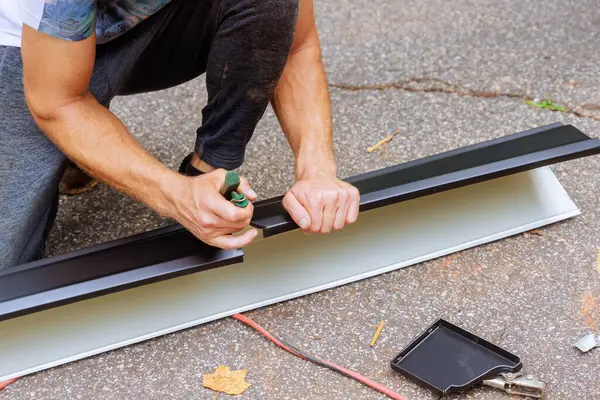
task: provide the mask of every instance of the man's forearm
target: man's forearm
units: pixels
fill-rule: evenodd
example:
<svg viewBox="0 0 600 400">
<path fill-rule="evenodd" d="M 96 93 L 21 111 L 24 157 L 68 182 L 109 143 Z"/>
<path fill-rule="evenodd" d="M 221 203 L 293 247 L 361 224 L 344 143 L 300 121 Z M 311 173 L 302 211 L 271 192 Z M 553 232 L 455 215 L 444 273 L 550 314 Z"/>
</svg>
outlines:
<svg viewBox="0 0 600 400">
<path fill-rule="evenodd" d="M 143 202 L 163 214 L 170 208 L 170 193 L 181 178 L 178 174 L 170 170 L 149 154 L 143 148 L 130 134 L 127 129 L 116 116 L 97 102 L 93 96 L 88 93 L 80 99 L 63 106 L 50 115 L 38 115 L 32 110 L 37 123 L 57 146 L 71 159 L 93 176 Z"/>
<path fill-rule="evenodd" d="M 336 173 L 333 148 L 331 113 L 331 107 L 325 71 L 320 56 L 320 48 L 317 40 L 314 45 L 307 46 L 292 52 L 275 91 L 273 106 L 281 125 L 296 158 L 296 177 L 316 174 L 318 172 Z"/>
<path fill-rule="evenodd" d="M 320 48 L 316 28 L 308 18 L 311 13 L 305 11 L 305 24 L 297 35 L 299 43 L 291 55 L 275 92 L 274 101 L 274 108 L 296 158 L 296 181 L 283 199 L 283 206 L 293 219 L 305 232 L 316 233 L 327 233 L 333 230 L 338 230 L 356 221 L 358 214 L 360 197 L 357 188 L 337 178 L 337 170 L 334 158 L 330 98 L 324 68 L 320 58 Z M 307 4 L 309 11 L 312 4 L 309 0 Z"/>
</svg>

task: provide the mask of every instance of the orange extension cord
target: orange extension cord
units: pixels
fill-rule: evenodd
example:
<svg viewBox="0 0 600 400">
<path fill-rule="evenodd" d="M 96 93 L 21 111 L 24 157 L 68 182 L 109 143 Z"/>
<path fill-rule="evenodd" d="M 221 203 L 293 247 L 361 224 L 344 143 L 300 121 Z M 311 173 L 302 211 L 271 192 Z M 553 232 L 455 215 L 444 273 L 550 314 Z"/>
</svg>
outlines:
<svg viewBox="0 0 600 400">
<path fill-rule="evenodd" d="M 314 363 L 323 367 L 327 368 L 358 381 L 378 391 L 395 400 L 408 400 L 406 397 L 374 381 L 351 370 L 328 361 L 317 358 L 309 355 L 292 346 L 286 344 L 275 337 L 253 320 L 241 314 L 234 314 L 232 317 L 256 330 L 277 346 L 300 358 Z"/>
<path fill-rule="evenodd" d="M 6 387 L 12 383 L 19 379 L 20 378 L 15 378 L 8 380 L 9 381 L 0 382 L 0 390 L 4 389 Z"/>
<path fill-rule="evenodd" d="M 241 314 L 235 314 L 231 317 L 254 329 L 260 333 L 277 346 L 298 357 L 334 371 L 358 381 L 378 391 L 395 400 L 409 400 L 406 397 L 374 381 L 351 370 L 328 361 L 311 356 L 296 348 L 286 344 L 278 339 L 257 323 L 251 319 Z M 1 390 L 20 378 L 15 378 L 4 382 L 0 382 L 0 390 Z"/>
</svg>

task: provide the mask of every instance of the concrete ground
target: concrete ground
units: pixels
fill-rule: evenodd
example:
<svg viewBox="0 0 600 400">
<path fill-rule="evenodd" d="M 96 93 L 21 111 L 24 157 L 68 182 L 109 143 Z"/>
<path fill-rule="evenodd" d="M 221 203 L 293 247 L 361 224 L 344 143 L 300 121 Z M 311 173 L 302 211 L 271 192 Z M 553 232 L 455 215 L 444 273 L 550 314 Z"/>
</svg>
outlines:
<svg viewBox="0 0 600 400">
<path fill-rule="evenodd" d="M 593 136 L 599 136 L 600 82 L 600 10 L 594 0 L 467 0 L 447 1 L 317 0 L 317 14 L 332 91 L 337 152 L 341 175 L 348 176 L 554 122 L 570 123 Z M 540 230 L 541 235 L 525 234 L 359 282 L 252 312 L 248 314 L 282 338 L 306 350 L 372 377 L 412 399 L 436 399 L 432 394 L 390 370 L 388 361 L 417 334 L 439 317 L 446 318 L 520 355 L 527 370 L 548 383 L 547 399 L 600 399 L 600 348 L 582 356 L 572 345 L 581 335 L 600 326 L 600 277 L 595 260 L 600 247 L 600 156 L 559 164 L 553 169 L 582 212 L 582 216 Z M 384 399 L 382 395 L 348 379 L 284 353 L 235 320 L 226 319 L 29 376 L 0 392 L 0 399 L 227 399 L 201 387 L 202 373 L 211 372 L 218 364 L 247 369 L 251 387 L 240 399 Z M 201 79 L 169 91 L 118 99 L 112 108 L 152 153 L 173 168 L 191 150 L 205 96 Z M 57 225 L 50 239 L 50 254 L 56 254 L 170 224 L 146 208 L 102 185 L 87 195 L 62 199 Z M 292 157 L 270 110 L 257 130 L 242 170 L 263 198 L 281 194 L 292 182 Z M 519 97 L 543 97 L 547 94 L 574 111 L 563 114 L 536 109 L 524 104 Z M 512 398 L 502 392 L 485 388 L 450 398 L 491 400 Z M 367 153 L 366 149 L 397 128 L 402 131 L 389 145 L 385 154 Z M 387 322 L 375 350 L 368 346 L 377 324 L 382 318 Z"/>
</svg>

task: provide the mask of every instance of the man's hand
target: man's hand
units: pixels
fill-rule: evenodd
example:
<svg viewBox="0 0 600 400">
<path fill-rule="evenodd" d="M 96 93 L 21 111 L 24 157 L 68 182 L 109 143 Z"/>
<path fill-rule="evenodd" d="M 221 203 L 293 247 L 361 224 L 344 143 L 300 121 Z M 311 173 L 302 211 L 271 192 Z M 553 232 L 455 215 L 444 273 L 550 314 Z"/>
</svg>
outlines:
<svg viewBox="0 0 600 400">
<path fill-rule="evenodd" d="M 351 185 L 337 179 L 334 159 L 331 108 L 325 70 L 321 60 L 321 50 L 315 21 L 313 0 L 300 0 L 298 21 L 291 52 L 281 77 L 275 89 L 272 105 L 296 159 L 296 182 L 284 198 L 283 205 L 296 223 L 307 233 L 325 233 L 341 229 L 346 225 L 356 221 L 359 208 L 359 191 Z"/>
<path fill-rule="evenodd" d="M 237 207 L 223 197 L 220 192 L 220 188 L 225 179 L 226 170 L 218 169 L 212 172 L 196 177 L 183 177 L 173 198 L 174 208 L 165 214 L 175 219 L 183 225 L 193 234 L 207 244 L 224 249 L 234 249 L 242 247 L 250 243 L 257 235 L 256 229 L 250 229 L 240 235 L 231 235 L 248 227 L 253 213 L 253 206 L 251 202 L 244 208 Z M 238 191 L 244 194 L 251 201 L 256 200 L 256 195 L 244 178 L 240 178 L 241 182 Z"/>
<path fill-rule="evenodd" d="M 234 206 L 220 194 L 219 189 L 225 178 L 225 171 L 218 170 L 196 178 L 185 177 L 169 169 L 150 154 L 131 136 L 127 129 L 117 117 L 99 103 L 88 90 L 94 65 L 96 47 L 95 34 L 82 41 L 72 42 L 55 38 L 23 25 L 22 46 L 25 92 L 27 103 L 36 122 L 54 143 L 72 160 L 91 175 L 143 202 L 163 215 L 171 217 L 181 223 L 197 237 L 210 245 L 227 249 L 239 248 L 251 242 L 256 236 L 256 230 L 252 229 L 238 236 L 231 235 L 248 227 L 253 211 L 251 203 L 245 209 Z M 257 196 L 243 179 L 240 189 L 252 202 Z"/>
<path fill-rule="evenodd" d="M 358 190 L 353 186 L 340 180 L 333 174 L 322 172 L 309 177 L 303 177 L 297 180 L 293 186 L 283 199 L 283 205 L 295 222 L 305 233 L 328 233 L 332 230 L 340 230 L 347 224 L 352 224 L 357 220 L 360 197 Z"/>
</svg>

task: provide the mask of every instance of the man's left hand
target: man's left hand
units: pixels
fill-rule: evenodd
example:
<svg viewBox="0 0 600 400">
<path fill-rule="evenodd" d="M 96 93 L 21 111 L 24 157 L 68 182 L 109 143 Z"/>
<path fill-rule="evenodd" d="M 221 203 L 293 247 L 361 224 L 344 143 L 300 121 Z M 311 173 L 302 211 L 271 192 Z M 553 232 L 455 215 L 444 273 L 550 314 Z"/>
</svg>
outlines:
<svg viewBox="0 0 600 400">
<path fill-rule="evenodd" d="M 298 179 L 283 199 L 283 205 L 297 225 L 306 233 L 328 233 L 332 230 L 340 230 L 347 224 L 352 224 L 357 220 L 359 209 L 360 195 L 358 190 L 353 186 L 339 179 L 334 175 L 323 172 L 314 175 Z"/>
</svg>

